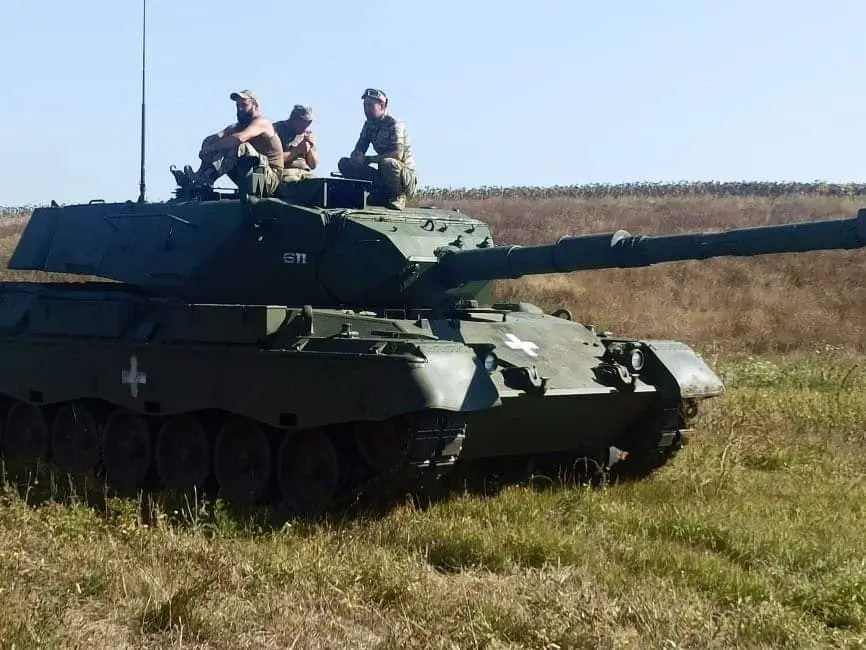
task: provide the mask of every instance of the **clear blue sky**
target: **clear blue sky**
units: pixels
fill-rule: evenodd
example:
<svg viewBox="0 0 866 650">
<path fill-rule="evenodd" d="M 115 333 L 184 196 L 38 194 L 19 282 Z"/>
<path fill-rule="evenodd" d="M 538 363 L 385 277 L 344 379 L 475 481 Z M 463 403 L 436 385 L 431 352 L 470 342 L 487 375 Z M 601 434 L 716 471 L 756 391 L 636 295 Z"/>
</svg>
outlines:
<svg viewBox="0 0 866 650">
<path fill-rule="evenodd" d="M 200 140 L 235 119 L 230 91 L 249 87 L 259 94 L 266 117 L 283 120 L 295 102 L 313 105 L 323 174 L 328 174 L 353 145 L 363 120 L 360 93 L 368 85 L 382 88 L 390 94 L 392 112 L 406 120 L 422 186 L 543 185 L 652 180 L 866 180 L 866 48 L 863 43 L 866 1 L 695 0 L 622 1 L 536 0 L 530 3 L 480 2 L 334 1 L 308 5 L 274 0 L 147 0 L 147 199 L 168 199 L 174 184 L 168 165 L 196 164 Z M 137 0 L 2 1 L 0 13 L 0 205 L 135 199 L 138 193 L 139 153 L 141 1 Z"/>
</svg>

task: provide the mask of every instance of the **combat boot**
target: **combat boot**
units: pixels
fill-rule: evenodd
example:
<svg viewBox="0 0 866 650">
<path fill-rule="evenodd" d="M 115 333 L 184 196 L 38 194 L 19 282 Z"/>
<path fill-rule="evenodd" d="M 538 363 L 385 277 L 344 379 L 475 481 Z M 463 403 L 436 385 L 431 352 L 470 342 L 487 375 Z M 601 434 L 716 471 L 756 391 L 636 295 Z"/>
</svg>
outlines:
<svg viewBox="0 0 866 650">
<path fill-rule="evenodd" d="M 406 194 L 400 194 L 387 202 L 387 207 L 397 210 L 404 210 L 406 203 Z"/>
<path fill-rule="evenodd" d="M 183 171 L 179 170 L 173 166 L 170 166 L 170 170 L 174 177 L 179 187 L 185 188 L 191 184 L 191 178 L 187 172 L 188 164 Z"/>
</svg>

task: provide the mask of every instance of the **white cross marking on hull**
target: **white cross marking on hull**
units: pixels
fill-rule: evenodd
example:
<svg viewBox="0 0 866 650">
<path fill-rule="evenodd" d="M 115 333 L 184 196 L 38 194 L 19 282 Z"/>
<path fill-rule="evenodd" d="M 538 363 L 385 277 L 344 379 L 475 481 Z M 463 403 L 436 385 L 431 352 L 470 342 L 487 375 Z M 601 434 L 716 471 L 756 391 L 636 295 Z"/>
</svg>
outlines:
<svg viewBox="0 0 866 650">
<path fill-rule="evenodd" d="M 138 396 L 138 388 L 139 384 L 146 384 L 147 382 L 146 374 L 138 371 L 138 361 L 136 356 L 134 353 L 130 359 L 130 370 L 122 370 L 122 375 L 121 380 L 123 384 L 129 384 L 130 386 L 131 396 L 134 398 Z"/>
<path fill-rule="evenodd" d="M 507 333 L 505 342 L 507 346 L 513 349 L 520 349 L 528 355 L 533 357 L 537 356 L 536 350 L 538 349 L 538 345 L 530 341 L 522 341 L 512 333 Z"/>
</svg>

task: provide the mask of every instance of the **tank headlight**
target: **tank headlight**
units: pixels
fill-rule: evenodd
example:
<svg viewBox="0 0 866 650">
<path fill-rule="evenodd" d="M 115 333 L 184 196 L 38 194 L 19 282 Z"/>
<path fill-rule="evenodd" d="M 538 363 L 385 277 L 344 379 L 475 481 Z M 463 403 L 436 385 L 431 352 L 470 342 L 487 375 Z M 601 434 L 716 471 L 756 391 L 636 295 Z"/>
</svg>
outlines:
<svg viewBox="0 0 866 650">
<path fill-rule="evenodd" d="M 487 372 L 491 373 L 495 371 L 498 365 L 498 360 L 496 356 L 492 353 L 487 353 L 484 359 L 484 367 Z"/>
<path fill-rule="evenodd" d="M 633 372 L 638 372 L 643 369 L 645 362 L 645 356 L 642 350 L 635 348 L 629 352 L 629 363 L 630 367 Z"/>
</svg>

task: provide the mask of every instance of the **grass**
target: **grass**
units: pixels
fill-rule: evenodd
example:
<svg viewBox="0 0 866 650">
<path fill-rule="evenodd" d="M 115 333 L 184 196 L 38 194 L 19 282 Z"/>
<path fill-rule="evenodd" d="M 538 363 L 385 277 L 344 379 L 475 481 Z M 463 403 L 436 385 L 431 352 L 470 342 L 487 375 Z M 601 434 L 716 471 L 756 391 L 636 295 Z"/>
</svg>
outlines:
<svg viewBox="0 0 866 650">
<path fill-rule="evenodd" d="M 523 280 L 499 286 L 500 296 L 571 308 L 577 317 L 628 335 L 677 337 L 699 347 L 726 381 L 728 391 L 705 410 L 696 436 L 671 465 L 643 483 L 535 491 L 516 487 L 488 499 L 459 495 L 424 509 L 407 502 L 385 516 L 290 524 L 277 531 L 231 518 L 217 502 L 178 508 L 158 502 L 113 499 L 96 508 L 73 501 L 34 505 L 17 493 L 3 492 L 0 514 L 0 647 L 272 648 L 345 647 L 384 648 L 689 648 L 866 647 L 866 570 L 862 526 L 866 510 L 866 350 L 864 253 L 853 251 L 673 264 L 650 269 L 606 271 Z M 498 242 L 546 242 L 561 234 L 622 228 L 642 233 L 716 228 L 853 214 L 858 204 L 847 198 L 597 200 L 555 199 L 448 202 L 493 222 Z M 13 227 L 0 242 L 0 251 L 10 251 L 16 235 Z"/>
</svg>

